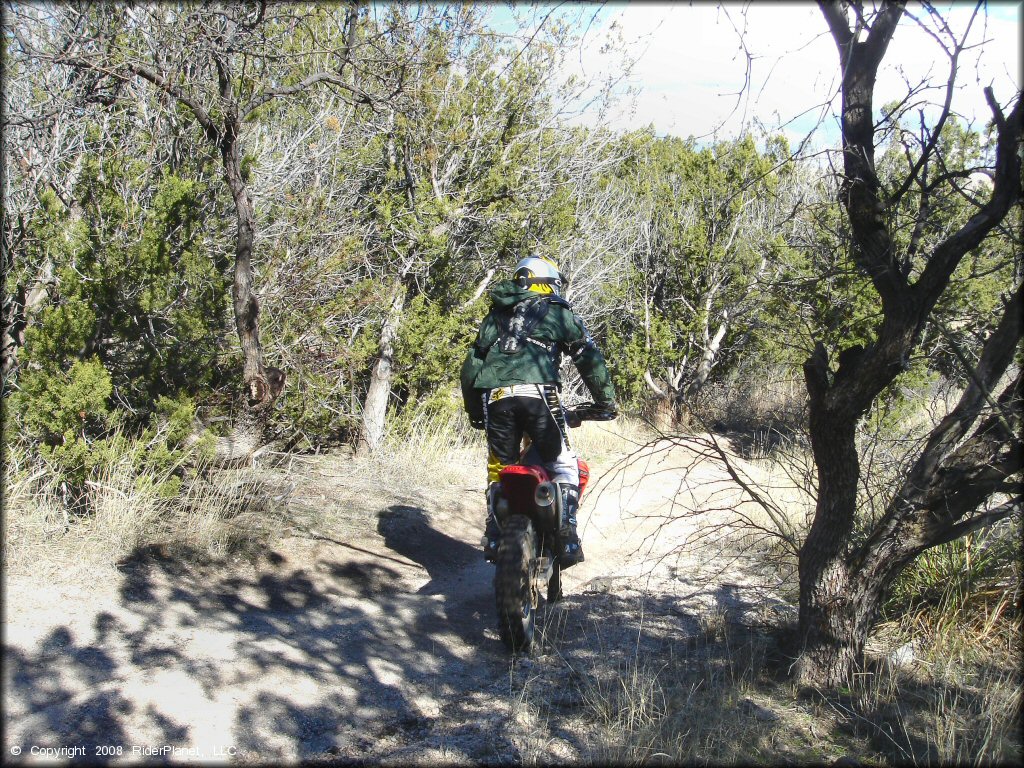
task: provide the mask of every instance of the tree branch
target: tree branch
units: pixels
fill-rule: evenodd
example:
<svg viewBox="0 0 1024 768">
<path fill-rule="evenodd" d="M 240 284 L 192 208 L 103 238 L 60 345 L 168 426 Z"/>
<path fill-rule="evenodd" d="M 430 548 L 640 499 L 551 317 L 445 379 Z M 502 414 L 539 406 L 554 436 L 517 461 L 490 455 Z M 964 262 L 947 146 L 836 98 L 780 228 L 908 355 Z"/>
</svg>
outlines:
<svg viewBox="0 0 1024 768">
<path fill-rule="evenodd" d="M 877 15 L 865 43 L 858 43 L 850 37 L 848 24 L 835 5 L 823 4 L 821 8 L 837 42 L 843 67 L 842 96 L 842 126 L 844 169 L 845 176 L 841 197 L 846 207 L 854 239 L 853 257 L 866 272 L 881 297 L 887 315 L 905 312 L 907 283 L 897 262 L 884 216 L 874 158 L 873 91 L 878 67 L 904 8 L 904 3 L 886 3 Z"/>
<path fill-rule="evenodd" d="M 481 297 L 488 286 L 496 271 L 496 267 L 491 267 L 478 284 L 472 296 L 459 307 L 464 310 L 465 310 Z"/>
<path fill-rule="evenodd" d="M 345 82 L 342 76 L 335 72 L 322 71 L 310 75 L 300 82 L 294 85 L 268 89 L 251 101 L 243 110 L 243 119 L 247 118 L 255 111 L 272 99 L 302 92 L 319 83 L 326 83 L 341 87 L 357 97 L 349 102 L 355 104 L 369 104 L 373 101 L 365 92 Z"/>
<path fill-rule="evenodd" d="M 977 530 L 994 524 L 1016 512 L 1020 512 L 1024 503 L 1024 496 L 1019 495 L 1012 499 L 987 512 L 971 517 L 945 529 L 941 534 L 930 540 L 926 548 L 930 548 L 951 542 Z"/>
<path fill-rule="evenodd" d="M 1010 114 L 1004 117 L 992 94 L 992 87 L 986 87 L 985 94 L 993 108 L 995 123 L 1000 126 L 997 143 L 993 189 L 988 201 L 963 227 L 937 246 L 917 282 L 911 288 L 922 312 L 929 312 L 944 290 L 954 270 L 966 253 L 978 246 L 989 232 L 1002 220 L 1021 194 L 1021 160 L 1019 152 L 1021 140 L 1023 99 L 1020 91 L 1017 95 L 1016 102 Z"/>
<path fill-rule="evenodd" d="M 863 49 L 864 64 L 874 70 L 878 67 L 886 51 L 905 8 L 906 3 L 902 1 L 892 3 L 886 2 L 872 24 Z"/>
<path fill-rule="evenodd" d="M 854 40 L 854 36 L 843 12 L 841 4 L 837 1 L 827 2 L 823 0 L 819 0 L 818 4 L 828 25 L 840 55 L 841 67 L 845 75 Z"/>
<path fill-rule="evenodd" d="M 1024 312 L 1024 283 L 1022 283 L 1006 306 L 1001 321 L 984 346 L 978 365 L 970 373 L 971 382 L 955 407 L 932 432 L 904 487 L 906 492 L 923 489 L 954 445 L 962 439 L 977 418 L 986 399 L 986 395 L 1002 376 L 1012 361 L 1022 335 L 1022 316 Z"/>
<path fill-rule="evenodd" d="M 957 74 L 959 55 L 962 49 L 962 44 L 956 47 L 950 58 L 950 71 L 947 80 L 945 97 L 941 113 L 929 136 L 928 142 L 922 149 L 920 156 L 901 185 L 886 201 L 886 205 L 891 207 L 898 203 L 914 183 L 922 169 L 928 162 L 938 143 L 941 131 L 950 114 L 953 94 Z"/>
<path fill-rule="evenodd" d="M 209 114 L 196 98 L 169 82 L 157 71 L 145 65 L 135 62 L 126 62 L 125 67 L 134 74 L 148 81 L 190 109 L 211 141 L 217 141 L 220 133 L 218 128 Z M 128 80 L 114 71 L 109 71 L 105 73 L 124 80 Z M 88 67 L 100 72 L 104 72 L 101 68 L 95 66 L 90 63 L 85 63 Z M 73 66 L 75 61 L 70 62 Z"/>
<path fill-rule="evenodd" d="M 651 374 L 650 370 L 645 370 L 644 375 L 644 380 L 652 392 L 663 399 L 667 399 L 669 394 L 655 382 Z"/>
</svg>

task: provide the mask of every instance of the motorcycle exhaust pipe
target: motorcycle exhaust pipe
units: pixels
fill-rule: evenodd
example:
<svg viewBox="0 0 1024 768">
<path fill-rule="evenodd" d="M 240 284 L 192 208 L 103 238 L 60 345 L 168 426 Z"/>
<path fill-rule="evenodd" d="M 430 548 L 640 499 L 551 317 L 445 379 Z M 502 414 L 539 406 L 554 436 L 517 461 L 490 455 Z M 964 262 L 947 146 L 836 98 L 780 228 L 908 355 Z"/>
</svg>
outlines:
<svg viewBox="0 0 1024 768">
<path fill-rule="evenodd" d="M 557 490 L 554 484 L 550 482 L 543 482 L 536 487 L 534 500 L 537 506 L 542 507 L 550 507 L 554 502 L 557 495 Z"/>
</svg>

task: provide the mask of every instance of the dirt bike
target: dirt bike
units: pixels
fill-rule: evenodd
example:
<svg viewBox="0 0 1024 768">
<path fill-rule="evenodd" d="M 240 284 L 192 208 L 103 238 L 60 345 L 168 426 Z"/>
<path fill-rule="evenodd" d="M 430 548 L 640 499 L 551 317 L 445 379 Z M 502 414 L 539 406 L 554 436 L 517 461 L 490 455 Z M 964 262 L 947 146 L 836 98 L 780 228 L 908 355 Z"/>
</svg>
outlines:
<svg viewBox="0 0 1024 768">
<path fill-rule="evenodd" d="M 537 612 L 541 593 L 545 592 L 548 603 L 555 603 L 562 598 L 561 571 L 558 556 L 562 546 L 559 534 L 562 517 L 562 497 L 545 468 L 538 463 L 525 463 L 530 455 L 528 450 L 521 455 L 520 463 L 506 467 L 499 473 L 500 495 L 495 505 L 495 511 L 501 530 L 495 566 L 494 584 L 499 630 L 502 640 L 510 650 L 517 652 L 529 651 L 533 645 Z M 564 411 L 569 427 L 577 427 L 584 420 L 609 420 L 615 418 L 616 413 L 586 403 Z M 589 475 L 589 466 L 579 458 L 579 497 L 581 503 Z"/>
</svg>

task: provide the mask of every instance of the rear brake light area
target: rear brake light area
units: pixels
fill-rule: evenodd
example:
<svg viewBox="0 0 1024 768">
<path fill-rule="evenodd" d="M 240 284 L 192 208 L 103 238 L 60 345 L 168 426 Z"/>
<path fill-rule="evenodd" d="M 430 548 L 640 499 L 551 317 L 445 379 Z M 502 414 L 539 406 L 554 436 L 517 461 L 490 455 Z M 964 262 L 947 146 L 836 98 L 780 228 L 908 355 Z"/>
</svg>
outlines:
<svg viewBox="0 0 1024 768">
<path fill-rule="evenodd" d="M 541 467 L 530 465 L 508 465 L 500 471 L 499 475 L 502 480 L 522 477 L 527 478 L 532 478 L 537 482 L 543 482 L 549 479 L 546 471 Z"/>
</svg>

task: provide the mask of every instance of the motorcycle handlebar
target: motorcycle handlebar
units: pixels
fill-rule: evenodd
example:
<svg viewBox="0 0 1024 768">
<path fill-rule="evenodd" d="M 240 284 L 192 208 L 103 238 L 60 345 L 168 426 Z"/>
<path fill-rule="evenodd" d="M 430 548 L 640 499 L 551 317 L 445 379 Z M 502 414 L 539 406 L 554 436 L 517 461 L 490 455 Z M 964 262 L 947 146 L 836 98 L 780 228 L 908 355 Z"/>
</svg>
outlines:
<svg viewBox="0 0 1024 768">
<path fill-rule="evenodd" d="M 587 402 L 568 408 L 565 413 L 567 425 L 572 428 L 578 428 L 583 421 L 607 421 L 614 420 L 617 416 L 617 410 L 613 407 L 599 407 L 593 403 Z"/>
</svg>

